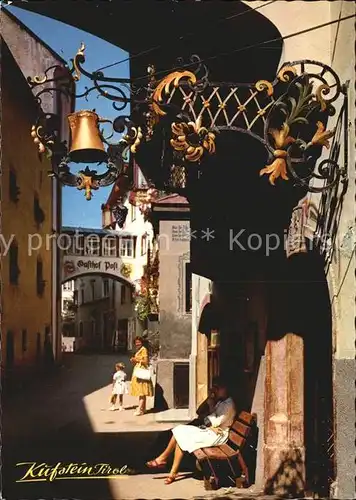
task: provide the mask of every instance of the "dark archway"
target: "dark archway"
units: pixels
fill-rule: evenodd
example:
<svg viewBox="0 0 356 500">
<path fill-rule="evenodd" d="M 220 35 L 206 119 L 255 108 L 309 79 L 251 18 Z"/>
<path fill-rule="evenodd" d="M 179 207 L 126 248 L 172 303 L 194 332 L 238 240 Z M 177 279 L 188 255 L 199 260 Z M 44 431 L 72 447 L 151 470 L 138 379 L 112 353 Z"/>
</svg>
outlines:
<svg viewBox="0 0 356 500">
<path fill-rule="evenodd" d="M 62 285 L 71 281 L 75 282 L 84 278 L 87 286 L 83 283 L 72 290 L 72 298 L 65 298 L 62 302 L 62 349 L 77 352 L 89 351 L 94 352 L 126 352 L 131 344 L 129 337 L 130 320 L 134 315 L 133 311 L 134 303 L 133 297 L 135 289 L 135 283 L 111 273 L 89 272 L 71 276 L 63 281 Z M 118 290 L 114 283 L 122 284 Z M 124 314 L 119 312 L 122 306 Z M 97 278 L 101 279 L 98 287 Z M 65 304 L 66 300 L 70 304 Z"/>
<path fill-rule="evenodd" d="M 135 284 L 129 280 L 127 279 L 121 278 L 114 274 L 97 272 L 93 271 L 95 272 L 91 272 L 74 274 L 73 275 L 68 277 L 61 282 L 62 285 L 70 281 L 90 276 L 94 276 L 100 277 L 104 279 L 111 279 L 119 282 L 133 289 L 135 288 Z"/>
</svg>

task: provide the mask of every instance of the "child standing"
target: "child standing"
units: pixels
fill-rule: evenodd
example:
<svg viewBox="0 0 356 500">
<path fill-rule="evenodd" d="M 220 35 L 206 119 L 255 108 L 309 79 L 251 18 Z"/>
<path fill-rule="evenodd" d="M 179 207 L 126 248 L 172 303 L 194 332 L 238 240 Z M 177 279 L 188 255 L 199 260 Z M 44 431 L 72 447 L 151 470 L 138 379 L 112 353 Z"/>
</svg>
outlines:
<svg viewBox="0 0 356 500">
<path fill-rule="evenodd" d="M 113 376 L 112 394 L 110 400 L 111 405 L 110 410 L 115 411 L 117 398 L 119 395 L 119 411 L 123 411 L 123 395 L 128 393 L 126 383 L 127 375 L 124 370 L 125 370 L 125 365 L 122 363 L 117 363 L 115 366 L 116 371 Z"/>
</svg>

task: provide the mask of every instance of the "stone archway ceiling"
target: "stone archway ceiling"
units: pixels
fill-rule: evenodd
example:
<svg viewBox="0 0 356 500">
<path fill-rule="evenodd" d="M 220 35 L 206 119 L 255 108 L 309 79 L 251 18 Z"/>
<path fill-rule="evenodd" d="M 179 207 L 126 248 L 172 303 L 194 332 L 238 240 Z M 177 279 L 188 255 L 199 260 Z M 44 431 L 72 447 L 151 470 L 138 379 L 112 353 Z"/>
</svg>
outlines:
<svg viewBox="0 0 356 500">
<path fill-rule="evenodd" d="M 131 60 L 131 74 L 133 78 L 145 75 L 148 64 L 154 64 L 157 71 L 173 68 L 177 57 L 189 58 L 191 54 L 197 54 L 202 58 L 210 57 L 237 48 L 245 47 L 281 37 L 280 32 L 263 14 L 263 9 L 256 11 L 242 2 L 200 2 L 194 0 L 157 2 L 157 0 L 126 1 L 101 1 L 97 0 L 78 2 L 72 0 L 27 2 L 15 0 L 13 5 L 60 21 L 91 33 L 125 50 L 134 55 L 153 47 L 161 48 Z M 269 49 L 257 48 L 218 58 L 209 61 L 210 78 L 224 81 L 252 82 L 264 78 L 269 79 L 273 77 L 280 61 L 283 42 L 279 40 L 267 45 Z M 229 20 L 221 21 L 231 16 Z"/>
</svg>

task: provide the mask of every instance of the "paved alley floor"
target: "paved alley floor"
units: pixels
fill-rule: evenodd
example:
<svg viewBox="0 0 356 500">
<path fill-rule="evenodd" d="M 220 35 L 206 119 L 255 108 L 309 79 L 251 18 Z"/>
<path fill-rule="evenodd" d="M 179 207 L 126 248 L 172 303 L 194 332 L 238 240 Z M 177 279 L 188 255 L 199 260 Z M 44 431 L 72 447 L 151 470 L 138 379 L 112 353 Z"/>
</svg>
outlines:
<svg viewBox="0 0 356 500">
<path fill-rule="evenodd" d="M 148 474 L 143 465 L 146 460 L 153 457 L 169 440 L 172 423 L 157 423 L 153 411 L 139 418 L 133 415 L 137 399 L 127 395 L 124 403 L 126 408 L 123 412 L 107 410 L 111 389 L 110 381 L 115 362 L 122 361 L 129 365 L 127 357 L 122 355 L 65 355 L 64 365 L 58 373 L 42 380 L 34 386 L 8 399 L 3 406 L 2 436 L 3 440 L 2 474 L 3 480 L 3 497 L 7 499 L 74 498 L 86 500 L 97 499 L 103 500 L 110 499 L 145 499 L 194 498 L 226 496 L 228 491 L 222 489 L 217 492 L 206 492 L 201 481 L 194 479 L 189 471 L 194 464 L 187 462 L 179 479 L 171 485 L 163 485 L 167 472 L 155 475 Z M 32 462 L 49 465 L 77 463 L 91 465 L 102 463 L 118 468 L 128 465 L 139 474 L 92 481 L 90 479 L 25 482 L 18 482 Z M 251 490 L 229 490 L 229 494 L 244 498 L 257 493 Z"/>
</svg>

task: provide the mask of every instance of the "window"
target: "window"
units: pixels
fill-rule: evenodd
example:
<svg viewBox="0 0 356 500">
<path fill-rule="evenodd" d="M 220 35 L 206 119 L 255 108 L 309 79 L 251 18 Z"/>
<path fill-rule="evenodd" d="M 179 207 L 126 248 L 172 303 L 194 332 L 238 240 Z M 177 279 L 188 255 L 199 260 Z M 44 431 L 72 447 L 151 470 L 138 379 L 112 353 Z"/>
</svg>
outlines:
<svg viewBox="0 0 356 500">
<path fill-rule="evenodd" d="M 70 236 L 71 240 L 70 246 L 69 243 L 69 239 L 65 239 L 63 242 L 63 249 L 65 249 L 66 253 L 66 254 L 73 255 L 84 255 L 84 239 L 83 235 L 81 235 L 75 234 L 77 235 L 72 235 Z"/>
<path fill-rule="evenodd" d="M 74 306 L 78 306 L 78 290 L 75 290 L 73 293 L 73 304 Z"/>
<path fill-rule="evenodd" d="M 68 281 L 63 284 L 63 290 L 66 291 L 73 291 L 74 285 L 73 287 L 74 283 L 73 281 Z"/>
<path fill-rule="evenodd" d="M 91 280 L 90 284 L 91 290 L 92 299 L 94 302 L 95 298 L 95 280 Z"/>
<path fill-rule="evenodd" d="M 27 345 L 28 347 L 27 340 L 27 331 L 28 330 L 24 329 L 22 331 L 22 351 L 23 353 L 27 351 Z"/>
<path fill-rule="evenodd" d="M 104 297 L 108 297 L 109 295 L 109 280 L 105 279 L 103 282 L 103 291 Z"/>
<path fill-rule="evenodd" d="M 147 236 L 146 234 L 141 237 L 141 256 L 145 255 L 147 252 Z"/>
<path fill-rule="evenodd" d="M 12 202 L 17 203 L 19 199 L 20 190 L 19 189 L 17 185 L 17 177 L 16 172 L 12 169 L 10 167 L 9 176 L 9 197 Z"/>
<path fill-rule="evenodd" d="M 135 206 L 131 204 L 130 207 L 131 207 L 130 212 L 131 210 L 131 222 L 135 221 L 136 219 L 136 206 Z"/>
<path fill-rule="evenodd" d="M 192 281 L 191 264 L 186 262 L 185 267 L 185 312 L 189 314 L 192 310 Z"/>
<path fill-rule="evenodd" d="M 37 225 L 39 225 L 43 223 L 45 219 L 45 214 L 43 210 L 42 210 L 40 206 L 39 197 L 37 193 L 35 193 L 34 196 L 33 207 L 34 219 Z"/>
<path fill-rule="evenodd" d="M 125 285 L 121 285 L 121 303 L 122 305 L 125 304 L 126 300 L 126 287 Z"/>
<path fill-rule="evenodd" d="M 12 243 L 9 250 L 9 280 L 11 284 L 16 285 L 18 284 L 18 282 L 20 271 L 18 265 L 18 246 L 16 242 L 12 242 Z"/>
<path fill-rule="evenodd" d="M 108 257 L 116 257 L 117 255 L 117 242 L 116 238 L 109 238 L 105 237 L 102 241 L 102 255 Z"/>
<path fill-rule="evenodd" d="M 63 302 L 63 307 L 65 311 L 69 311 L 67 310 L 69 309 L 72 302 L 71 300 L 65 299 Z"/>
<path fill-rule="evenodd" d="M 85 290 L 83 289 L 81 289 L 81 304 L 84 304 L 85 302 Z"/>
<path fill-rule="evenodd" d="M 134 257 L 134 239 L 131 237 L 122 237 L 120 240 L 120 256 L 123 257 Z"/>
<path fill-rule="evenodd" d="M 39 256 L 37 259 L 36 266 L 36 283 L 37 295 L 41 297 L 43 296 L 45 288 L 45 282 L 43 278 L 43 264 L 42 260 Z"/>
<path fill-rule="evenodd" d="M 147 182 L 141 170 L 135 161 L 133 163 L 133 170 L 134 184 L 135 188 L 140 189 L 146 189 L 149 187 Z"/>
<path fill-rule="evenodd" d="M 100 237 L 97 235 L 93 235 L 87 238 L 86 239 L 86 246 L 85 244 L 86 255 L 96 256 L 100 256 Z"/>
</svg>

